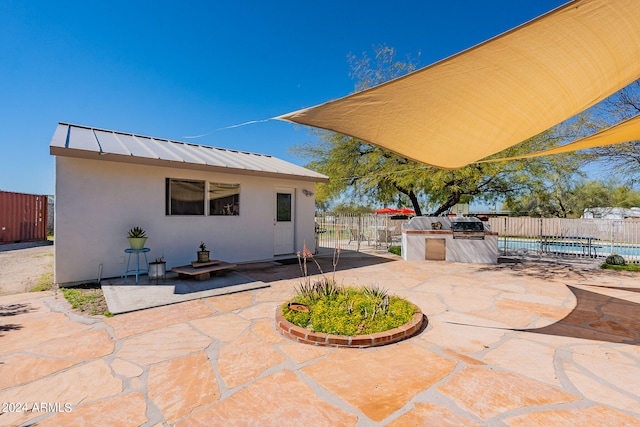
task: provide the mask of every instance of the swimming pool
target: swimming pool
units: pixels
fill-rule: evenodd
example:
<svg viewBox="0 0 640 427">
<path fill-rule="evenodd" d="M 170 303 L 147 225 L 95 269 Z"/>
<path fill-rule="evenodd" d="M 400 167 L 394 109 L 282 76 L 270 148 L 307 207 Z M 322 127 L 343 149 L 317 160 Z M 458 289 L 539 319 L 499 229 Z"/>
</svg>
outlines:
<svg viewBox="0 0 640 427">
<path fill-rule="evenodd" d="M 561 241 L 550 239 L 524 239 L 499 237 L 498 242 L 499 250 L 501 254 L 512 252 L 523 252 L 542 254 L 574 256 L 580 257 L 603 258 L 613 253 L 621 255 L 628 260 L 640 260 L 640 245 L 634 244 L 623 244 L 583 238 L 567 239 Z"/>
</svg>

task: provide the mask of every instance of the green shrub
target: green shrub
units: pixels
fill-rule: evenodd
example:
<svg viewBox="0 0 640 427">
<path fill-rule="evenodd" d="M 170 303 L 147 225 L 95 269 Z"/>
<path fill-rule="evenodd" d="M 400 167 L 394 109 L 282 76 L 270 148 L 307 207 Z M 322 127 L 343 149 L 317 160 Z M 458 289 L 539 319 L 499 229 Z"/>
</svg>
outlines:
<svg viewBox="0 0 640 427">
<path fill-rule="evenodd" d="M 79 288 L 75 289 L 65 288 L 61 288 L 64 297 L 71 305 L 73 309 L 76 309 L 82 312 L 87 312 L 91 315 L 104 315 L 108 318 L 114 315 L 109 311 L 101 289 L 87 289 Z"/>
<path fill-rule="evenodd" d="M 401 256 L 401 247 L 399 246 L 391 246 L 388 248 L 388 252 L 392 253 L 396 255 Z"/>
<path fill-rule="evenodd" d="M 615 265 L 625 265 L 625 261 L 623 257 L 619 255 L 615 254 L 611 254 L 605 259 L 606 264 Z"/>
<path fill-rule="evenodd" d="M 285 319 L 297 326 L 313 331 L 347 336 L 369 334 L 384 331 L 398 327 L 410 321 L 416 311 L 416 307 L 406 300 L 396 296 L 389 296 L 387 291 L 377 286 L 373 286 L 365 288 L 345 287 L 340 286 L 335 280 L 335 272 L 341 252 L 339 248 L 335 250 L 332 262 L 334 276 L 330 278 L 325 275 L 311 252 L 307 248 L 305 243 L 302 253 L 298 252 L 297 256 L 301 273 L 301 284 L 296 290 L 296 296 L 282 306 L 282 313 Z M 312 283 L 307 266 L 307 260 L 314 261 L 322 277 Z M 309 312 L 289 309 L 289 303 L 303 304 L 310 308 Z"/>
<path fill-rule="evenodd" d="M 287 303 L 285 303 L 282 310 L 284 317 L 290 322 L 296 325 L 301 327 L 306 328 L 310 326 L 311 317 L 311 313 L 309 312 L 298 311 L 294 310 L 290 310 Z"/>
<path fill-rule="evenodd" d="M 606 269 L 624 271 L 636 272 L 640 272 L 640 264 L 632 263 L 633 264 L 615 265 L 605 263 L 601 265 L 601 269 Z"/>
<path fill-rule="evenodd" d="M 29 290 L 31 292 L 38 292 L 45 291 L 53 289 L 53 271 L 50 271 L 43 274 L 38 280 L 35 286 Z"/>
</svg>

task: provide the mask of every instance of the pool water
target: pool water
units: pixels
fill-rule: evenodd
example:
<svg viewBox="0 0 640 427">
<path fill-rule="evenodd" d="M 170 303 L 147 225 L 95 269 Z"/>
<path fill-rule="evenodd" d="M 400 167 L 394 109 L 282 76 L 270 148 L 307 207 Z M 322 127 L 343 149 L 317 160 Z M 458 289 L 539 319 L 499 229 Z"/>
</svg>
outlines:
<svg viewBox="0 0 640 427">
<path fill-rule="evenodd" d="M 585 240 L 561 242 L 546 241 L 538 239 L 518 239 L 499 237 L 499 250 L 525 250 L 529 252 L 546 253 L 559 255 L 563 254 L 573 256 L 596 257 L 605 257 L 613 253 L 619 254 L 627 259 L 632 260 L 640 259 L 640 245 L 632 244 L 611 244 L 610 242 L 596 241 L 589 242 Z"/>
</svg>

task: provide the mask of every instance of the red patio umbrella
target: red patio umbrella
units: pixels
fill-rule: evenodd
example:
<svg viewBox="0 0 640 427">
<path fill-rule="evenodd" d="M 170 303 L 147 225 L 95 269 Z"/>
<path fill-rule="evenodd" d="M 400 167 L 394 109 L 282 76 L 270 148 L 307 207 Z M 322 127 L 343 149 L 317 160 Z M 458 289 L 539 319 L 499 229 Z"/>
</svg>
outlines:
<svg viewBox="0 0 640 427">
<path fill-rule="evenodd" d="M 407 208 L 403 208 L 399 210 L 399 213 L 405 215 L 415 215 L 415 210 Z"/>
<path fill-rule="evenodd" d="M 387 207 L 385 208 L 374 210 L 374 213 L 379 214 L 399 214 L 400 212 L 400 210 L 389 208 Z"/>
</svg>

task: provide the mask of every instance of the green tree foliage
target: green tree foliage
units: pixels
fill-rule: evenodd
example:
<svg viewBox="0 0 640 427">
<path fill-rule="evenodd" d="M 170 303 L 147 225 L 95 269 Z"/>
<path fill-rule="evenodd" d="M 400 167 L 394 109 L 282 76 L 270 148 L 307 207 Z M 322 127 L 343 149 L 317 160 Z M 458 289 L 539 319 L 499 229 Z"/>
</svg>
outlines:
<svg viewBox="0 0 640 427">
<path fill-rule="evenodd" d="M 369 206 L 365 205 L 357 204 L 351 202 L 345 203 L 346 202 L 341 202 L 336 204 L 332 207 L 331 212 L 337 214 L 369 214 L 373 212 L 373 208 Z"/>
<path fill-rule="evenodd" d="M 589 151 L 590 158 L 602 164 L 615 172 L 629 184 L 634 185 L 640 177 L 640 140 L 597 148 Z M 597 106 L 596 111 L 601 112 L 600 121 L 603 126 L 610 126 L 624 120 L 640 114 L 640 80 L 637 80 L 630 85 L 608 98 Z"/>
<path fill-rule="evenodd" d="M 558 179 L 554 182 L 551 182 L 544 191 L 539 190 L 525 194 L 520 197 L 508 200 L 503 207 L 516 215 L 548 217 L 575 218 L 581 217 L 587 208 L 604 207 L 617 207 L 628 208 L 640 205 L 640 192 L 634 191 L 628 187 L 617 185 L 613 183 L 605 183 L 597 181 L 575 181 Z"/>
<path fill-rule="evenodd" d="M 429 213 L 436 215 L 442 214 L 458 203 L 468 203 L 474 200 L 493 201 L 503 199 L 512 199 L 547 180 L 549 174 L 553 172 L 567 176 L 577 171 L 581 161 L 578 156 L 555 156 L 547 158 L 495 163 L 472 164 L 457 170 L 443 170 L 413 161 L 386 150 L 351 137 L 333 132 L 319 130 L 314 132 L 318 140 L 293 147 L 292 153 L 309 160 L 308 167 L 330 176 L 330 183 L 319 185 L 316 197 L 320 204 L 339 197 L 345 197 L 353 201 L 363 201 L 367 203 L 382 203 L 389 206 L 411 206 L 418 215 Z M 375 49 L 375 58 L 370 58 L 365 54 L 360 58 L 349 56 L 352 78 L 356 79 L 356 90 L 361 90 L 412 71 L 416 68 L 410 58 L 405 62 L 397 61 L 395 49 L 384 46 Z M 495 157 L 503 157 L 532 152 L 549 148 L 573 136 L 578 128 L 579 120 L 554 128 L 500 153 Z"/>
</svg>

